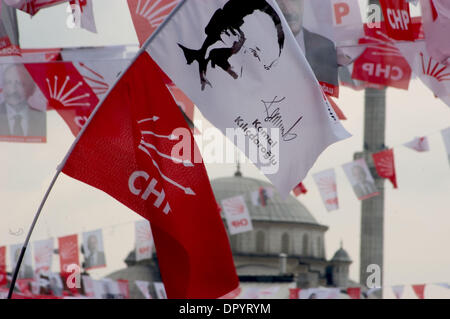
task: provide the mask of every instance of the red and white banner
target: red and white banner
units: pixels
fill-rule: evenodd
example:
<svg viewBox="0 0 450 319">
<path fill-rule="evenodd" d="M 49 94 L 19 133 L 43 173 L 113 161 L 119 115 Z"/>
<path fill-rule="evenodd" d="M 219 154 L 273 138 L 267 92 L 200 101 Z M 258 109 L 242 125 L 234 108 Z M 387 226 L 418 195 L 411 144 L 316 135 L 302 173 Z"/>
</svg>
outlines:
<svg viewBox="0 0 450 319">
<path fill-rule="evenodd" d="M 28 14 L 33 15 L 35 14 L 41 9 L 59 4 L 64 2 L 68 2 L 70 0 L 4 0 L 4 2 L 8 5 L 28 13 Z"/>
<path fill-rule="evenodd" d="M 256 191 L 251 193 L 252 205 L 257 206 L 266 207 L 268 203 L 268 202 L 274 195 L 274 189 L 269 187 L 261 187 Z"/>
<path fill-rule="evenodd" d="M 447 0 L 420 0 L 424 31 L 426 36 L 425 40 L 428 51 L 432 57 L 440 63 L 444 64 L 448 64 L 450 55 L 450 44 L 448 40 L 448 33 L 450 22 L 450 2 Z"/>
<path fill-rule="evenodd" d="M 404 144 L 404 146 L 414 150 L 418 152 L 427 152 L 430 150 L 429 146 L 428 137 L 424 136 L 426 137 L 417 137 L 411 141 Z"/>
<path fill-rule="evenodd" d="M 184 119 L 161 78 L 159 69 L 147 53 L 142 53 L 111 92 L 74 149 L 63 169 L 64 173 L 102 190 L 150 221 L 162 277 L 170 298 L 217 298 L 237 287 L 238 281 L 226 232 L 203 163 L 195 163 L 186 150 L 196 148 L 193 136 Z M 114 164 L 114 169 L 105 163 Z"/>
<path fill-rule="evenodd" d="M 21 51 L 19 45 L 19 36 L 18 23 L 16 13 L 14 8 L 10 8 L 4 5 L 3 0 L 0 4 L 0 57 L 11 56 L 20 56 Z"/>
<path fill-rule="evenodd" d="M 395 188 L 398 188 L 397 184 L 395 166 L 393 149 L 389 149 L 373 154 L 372 155 L 374 162 L 375 167 L 379 176 L 383 178 L 389 179 Z"/>
<path fill-rule="evenodd" d="M 351 287 L 347 288 L 347 293 L 351 299 L 360 299 L 361 297 L 361 288 L 359 287 Z"/>
<path fill-rule="evenodd" d="M 306 194 L 308 191 L 304 185 L 303 182 L 300 182 L 293 190 L 294 195 L 297 197 L 301 195 Z"/>
<path fill-rule="evenodd" d="M 34 277 L 34 273 L 32 265 L 32 255 L 31 248 L 32 247 L 28 246 L 21 264 L 17 279 L 30 280 Z M 11 245 L 9 250 L 10 252 L 10 256 L 11 268 L 14 273 L 16 265 L 20 255 L 23 245 L 24 244 L 17 244 L 15 245 Z"/>
<path fill-rule="evenodd" d="M 53 256 L 54 242 L 52 237 L 51 239 L 43 240 L 34 242 L 33 248 L 34 254 L 34 265 L 35 275 L 44 274 L 48 274 L 51 270 Z"/>
<path fill-rule="evenodd" d="M 360 40 L 359 43 L 367 46 L 363 53 L 355 60 L 352 74 L 352 78 L 374 84 L 393 87 L 406 90 L 408 89 L 411 76 L 411 68 L 396 46 L 395 43 L 387 34 L 385 23 L 381 23 L 381 28 L 370 28 L 365 24 L 365 37 Z"/>
<path fill-rule="evenodd" d="M 81 278 L 84 291 L 84 294 L 86 297 L 93 298 L 95 297 L 95 286 L 94 281 L 91 277 L 86 275 L 82 275 Z"/>
<path fill-rule="evenodd" d="M 450 165 L 450 127 L 448 128 L 441 131 L 441 132 L 443 139 L 448 158 L 449 163 Z"/>
<path fill-rule="evenodd" d="M 135 250 L 136 256 L 136 261 L 138 261 L 152 258 L 153 244 L 153 238 L 151 230 L 150 223 L 146 220 L 143 220 L 135 222 L 135 230 L 136 252 Z"/>
<path fill-rule="evenodd" d="M 408 41 L 414 41 L 414 35 L 411 16 L 410 13 L 409 4 L 404 0 L 380 0 L 380 3 L 386 23 L 387 35 L 391 38 L 395 40 Z"/>
<path fill-rule="evenodd" d="M 338 46 L 342 44 L 349 43 L 356 44 L 360 38 L 364 36 L 364 28 L 361 16 L 360 6 L 358 0 L 331 0 L 333 22 L 335 35 L 335 39 Z"/>
<path fill-rule="evenodd" d="M 153 299 L 151 295 L 149 290 L 150 282 L 146 281 L 144 281 L 136 280 L 135 283 L 141 293 L 144 295 L 145 299 Z"/>
<path fill-rule="evenodd" d="M 225 216 L 227 223 L 229 233 L 232 235 L 245 232 L 252 231 L 253 229 L 251 218 L 249 214 L 245 200 L 243 196 L 234 197 L 222 200 L 221 203 L 223 208 L 223 212 Z"/>
<path fill-rule="evenodd" d="M 232 129 L 246 141 L 237 145 L 271 181 L 282 196 L 288 194 L 306 175 L 319 155 L 330 145 L 350 136 L 341 124 L 320 87 L 311 68 L 294 37 L 280 9 L 274 0 L 268 0 L 266 5 L 260 8 L 258 2 L 250 2 L 248 11 L 240 11 L 235 22 L 234 9 L 239 0 L 190 0 L 183 5 L 149 46 L 147 50 L 161 68 L 173 81 L 195 104 L 206 118 L 226 135 L 226 131 Z M 265 132 L 264 138 L 257 139 L 260 132 Z M 236 32 L 224 32 L 230 28 Z M 223 27 L 215 30 L 216 24 Z M 309 139 L 301 138 L 305 136 L 314 137 Z M 335 48 L 331 40 L 330 48 Z"/>
<path fill-rule="evenodd" d="M 62 276 L 65 277 L 66 275 L 72 273 L 68 269 L 69 265 L 73 265 L 80 266 L 79 259 L 79 252 L 78 239 L 78 235 L 74 234 L 76 235 L 72 235 L 58 238 L 58 245 L 60 265 L 60 271 Z"/>
<path fill-rule="evenodd" d="M 363 200 L 379 195 L 379 192 L 375 184 L 372 176 L 370 172 L 364 159 L 361 158 L 352 162 L 343 165 L 343 168 L 349 181 L 352 186 L 356 196 L 359 200 Z"/>
<path fill-rule="evenodd" d="M 426 285 L 424 284 L 420 284 L 422 285 L 412 285 L 412 288 L 414 292 L 419 299 L 423 299 L 425 298 L 424 293 L 425 293 L 425 289 Z"/>
<path fill-rule="evenodd" d="M 157 28 L 181 0 L 127 0 L 134 26 L 141 46 L 147 39 Z"/>
<path fill-rule="evenodd" d="M 301 289 L 299 288 L 289 288 L 289 299 L 300 299 L 300 295 Z"/>
<path fill-rule="evenodd" d="M 392 290 L 394 294 L 397 299 L 401 299 L 403 295 L 404 290 L 404 286 L 402 285 L 398 285 L 396 286 L 392 286 Z"/>
<path fill-rule="evenodd" d="M 168 85 L 168 87 L 176 103 L 192 123 L 194 122 L 194 115 L 195 107 L 192 101 L 178 88 L 175 85 L 171 84 L 172 85 Z"/>
<path fill-rule="evenodd" d="M 54 63 L 36 63 L 24 64 L 28 71 L 48 101 L 49 106 L 57 111 L 65 121 L 74 135 L 77 135 L 87 120 L 90 114 L 100 100 L 82 76 L 71 62 L 56 62 Z"/>
<path fill-rule="evenodd" d="M 313 175 L 314 180 L 319 190 L 322 199 L 328 212 L 333 211 L 339 209 L 339 204 L 337 190 L 336 174 L 334 169 L 328 169 Z"/>
</svg>

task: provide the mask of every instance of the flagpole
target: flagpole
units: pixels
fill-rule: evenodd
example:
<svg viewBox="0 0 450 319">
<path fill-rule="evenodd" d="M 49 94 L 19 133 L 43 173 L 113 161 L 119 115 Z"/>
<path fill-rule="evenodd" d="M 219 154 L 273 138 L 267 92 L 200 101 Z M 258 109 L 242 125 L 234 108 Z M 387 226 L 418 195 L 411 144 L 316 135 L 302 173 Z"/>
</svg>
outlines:
<svg viewBox="0 0 450 319">
<path fill-rule="evenodd" d="M 7 299 L 11 299 L 13 293 L 20 268 L 28 245 L 30 240 L 31 236 L 50 193 L 52 190 L 69 157 L 95 115 L 103 104 L 106 99 L 131 66 L 132 66 L 137 59 L 146 49 L 159 33 L 179 10 L 184 5 L 187 0 L 181 0 L 181 2 L 176 6 L 162 23 L 145 42 L 133 58 L 131 62 L 115 81 L 106 94 L 102 98 L 95 108 L 77 136 L 75 140 L 66 154 L 62 162 L 58 165 L 57 170 L 40 204 L 29 230 L 16 265 L 9 290 Z"/>
</svg>

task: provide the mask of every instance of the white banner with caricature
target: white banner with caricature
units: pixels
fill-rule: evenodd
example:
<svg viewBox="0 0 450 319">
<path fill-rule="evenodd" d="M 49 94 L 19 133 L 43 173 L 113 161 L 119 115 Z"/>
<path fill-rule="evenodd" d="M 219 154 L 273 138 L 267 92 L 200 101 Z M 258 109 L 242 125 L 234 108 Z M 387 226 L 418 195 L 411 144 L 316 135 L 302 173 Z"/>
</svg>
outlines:
<svg viewBox="0 0 450 319">
<path fill-rule="evenodd" d="M 318 157 L 330 145 L 351 135 L 342 126 L 318 83 L 312 70 L 294 37 L 280 9 L 274 0 L 249 1 L 235 0 L 190 0 L 185 3 L 168 22 L 147 49 L 150 55 L 173 81 L 198 107 L 204 116 L 230 138 L 271 181 L 282 195 L 286 195 L 303 179 Z"/>
<path fill-rule="evenodd" d="M 151 259 L 152 255 L 153 247 L 153 243 L 154 245 L 150 224 L 147 220 L 141 220 L 136 222 L 135 223 L 135 232 L 136 252 L 135 250 L 136 256 L 136 261 L 139 261 L 147 259 Z"/>
</svg>

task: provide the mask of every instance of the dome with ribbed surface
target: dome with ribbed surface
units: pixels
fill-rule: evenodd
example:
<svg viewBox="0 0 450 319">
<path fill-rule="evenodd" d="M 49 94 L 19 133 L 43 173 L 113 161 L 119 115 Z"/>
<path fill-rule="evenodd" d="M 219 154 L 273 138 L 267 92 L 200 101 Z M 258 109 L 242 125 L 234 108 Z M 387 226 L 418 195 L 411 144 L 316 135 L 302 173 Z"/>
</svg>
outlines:
<svg viewBox="0 0 450 319">
<path fill-rule="evenodd" d="M 299 223 L 320 225 L 305 206 L 300 203 L 297 199 L 290 195 L 285 199 L 281 197 L 271 184 L 257 179 L 239 176 L 237 173 L 237 176 L 213 179 L 211 182 L 212 187 L 218 203 L 222 206 L 222 200 L 241 195 L 244 196 L 248 210 L 253 221 L 267 221 L 280 222 Z M 256 205 L 252 202 L 252 193 L 259 191 L 262 188 L 273 190 L 273 196 L 267 199 L 266 206 Z"/>
<path fill-rule="evenodd" d="M 352 261 L 349 255 L 346 250 L 344 250 L 342 246 L 341 247 L 334 255 L 332 259 L 332 261 L 343 262 L 352 262 Z"/>
</svg>

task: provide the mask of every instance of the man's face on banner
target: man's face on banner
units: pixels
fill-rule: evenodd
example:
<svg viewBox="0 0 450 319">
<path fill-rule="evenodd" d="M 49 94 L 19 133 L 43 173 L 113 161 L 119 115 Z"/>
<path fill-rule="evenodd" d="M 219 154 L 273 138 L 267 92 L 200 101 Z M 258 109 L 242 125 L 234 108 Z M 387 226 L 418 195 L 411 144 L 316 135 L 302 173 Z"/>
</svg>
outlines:
<svg viewBox="0 0 450 319">
<path fill-rule="evenodd" d="M 91 253 L 96 252 L 98 249 L 98 241 L 96 236 L 94 235 L 90 235 L 88 239 L 88 245 L 87 243 L 88 248 Z"/>
<path fill-rule="evenodd" d="M 12 106 L 25 105 L 27 104 L 27 99 L 33 94 L 34 88 L 34 83 L 27 71 L 23 65 L 14 65 L 6 68 L 3 74 L 3 80 L 4 98 L 7 104 Z"/>
<path fill-rule="evenodd" d="M 269 71 L 275 64 L 279 57 L 279 50 L 277 34 L 272 19 L 267 15 L 261 12 L 257 12 L 252 15 L 248 16 L 244 19 L 244 25 L 241 27 L 243 34 L 237 33 L 236 35 L 223 33 L 221 35 L 222 41 L 217 43 L 211 47 L 207 54 L 210 56 L 214 54 L 215 50 L 234 47 L 239 50 L 229 60 L 232 71 L 235 75 L 230 74 L 236 79 L 242 77 L 248 69 L 254 69 L 257 71 Z M 224 72 L 216 66 L 215 68 L 211 68 L 208 72 Z M 270 33 L 256 32 L 254 31 L 262 28 L 265 30 L 270 30 Z"/>
<path fill-rule="evenodd" d="M 276 0 L 286 19 L 294 35 L 296 35 L 301 31 L 303 24 L 304 0 Z"/>
<path fill-rule="evenodd" d="M 354 177 L 356 182 L 360 183 L 366 181 L 366 173 L 364 169 L 360 166 L 358 165 L 356 165 L 352 167 L 352 174 Z"/>
</svg>

